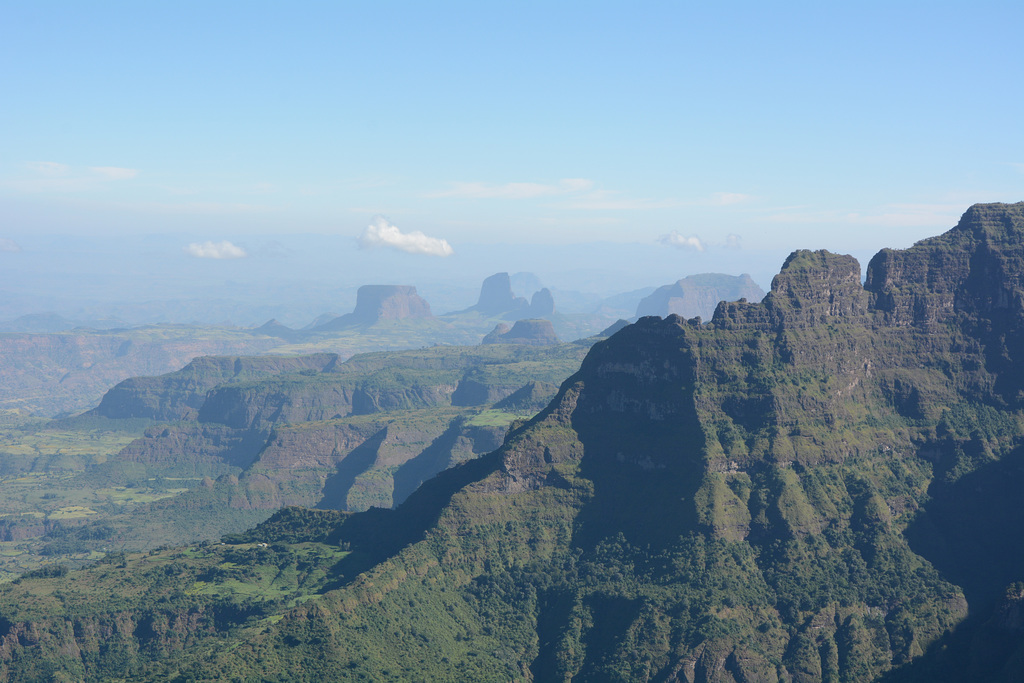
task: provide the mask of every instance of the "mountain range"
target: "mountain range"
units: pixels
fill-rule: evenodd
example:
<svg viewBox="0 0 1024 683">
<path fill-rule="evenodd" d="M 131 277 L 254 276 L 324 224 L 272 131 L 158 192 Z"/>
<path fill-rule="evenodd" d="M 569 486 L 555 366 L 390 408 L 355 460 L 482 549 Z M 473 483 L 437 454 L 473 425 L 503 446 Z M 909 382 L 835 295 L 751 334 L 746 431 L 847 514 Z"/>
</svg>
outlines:
<svg viewBox="0 0 1024 683">
<path fill-rule="evenodd" d="M 595 345 L 542 411 L 524 423 L 512 423 L 500 447 L 428 479 L 397 508 L 349 512 L 287 507 L 256 528 L 214 543 L 121 557 L 82 571 L 42 570 L 0 590 L 0 672 L 10 680 L 65 678 L 95 680 L 322 680 L 883 681 L 1021 681 L 1024 592 L 1024 509 L 1019 494 L 1024 468 L 1024 203 L 973 205 L 951 231 L 902 250 L 882 250 L 869 262 L 864 283 L 857 260 L 825 251 L 797 251 L 787 258 L 764 300 L 721 302 L 708 322 L 676 316 L 642 318 Z"/>
</svg>

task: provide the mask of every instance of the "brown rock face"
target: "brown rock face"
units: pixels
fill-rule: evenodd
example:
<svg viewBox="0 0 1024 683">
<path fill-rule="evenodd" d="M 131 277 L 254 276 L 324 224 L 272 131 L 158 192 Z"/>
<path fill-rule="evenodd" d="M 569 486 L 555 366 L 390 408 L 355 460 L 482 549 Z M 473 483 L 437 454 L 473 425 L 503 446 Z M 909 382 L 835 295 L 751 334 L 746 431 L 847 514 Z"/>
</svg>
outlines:
<svg viewBox="0 0 1024 683">
<path fill-rule="evenodd" d="M 429 303 L 417 295 L 415 287 L 399 285 L 364 285 L 357 291 L 357 303 L 353 312 L 334 319 L 316 328 L 315 331 L 335 331 L 358 325 L 372 324 L 381 320 L 396 320 L 412 318 L 427 318 L 432 317 Z"/>
<path fill-rule="evenodd" d="M 358 290 L 357 301 L 353 316 L 362 321 L 373 322 L 384 320 L 432 317 L 429 303 L 417 295 L 415 287 L 394 285 L 365 285 Z"/>
<path fill-rule="evenodd" d="M 497 315 L 513 311 L 525 310 L 529 305 L 524 298 L 515 296 L 512 290 L 510 276 L 506 271 L 488 277 L 483 282 L 477 304 L 469 310 L 476 310 L 486 315 Z"/>
</svg>

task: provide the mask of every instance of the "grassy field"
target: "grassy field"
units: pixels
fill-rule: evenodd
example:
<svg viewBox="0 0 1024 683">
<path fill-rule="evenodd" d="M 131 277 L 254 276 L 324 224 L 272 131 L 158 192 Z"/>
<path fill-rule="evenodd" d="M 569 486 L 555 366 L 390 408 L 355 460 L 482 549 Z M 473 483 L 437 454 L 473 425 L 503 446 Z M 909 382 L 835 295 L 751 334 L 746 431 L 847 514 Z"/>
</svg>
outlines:
<svg viewBox="0 0 1024 683">
<path fill-rule="evenodd" d="M 25 572 L 53 564 L 80 565 L 102 557 L 104 552 L 94 549 L 77 550 L 73 545 L 54 546 L 52 537 L 43 535 L 57 527 L 75 528 L 83 523 L 105 519 L 135 505 L 173 496 L 187 489 L 185 482 L 153 481 L 151 485 L 95 489 L 78 485 L 76 477 L 90 467 L 104 462 L 142 434 L 147 422 L 139 420 L 78 419 L 46 421 L 4 411 L 0 424 L 0 581 L 10 580 Z"/>
</svg>

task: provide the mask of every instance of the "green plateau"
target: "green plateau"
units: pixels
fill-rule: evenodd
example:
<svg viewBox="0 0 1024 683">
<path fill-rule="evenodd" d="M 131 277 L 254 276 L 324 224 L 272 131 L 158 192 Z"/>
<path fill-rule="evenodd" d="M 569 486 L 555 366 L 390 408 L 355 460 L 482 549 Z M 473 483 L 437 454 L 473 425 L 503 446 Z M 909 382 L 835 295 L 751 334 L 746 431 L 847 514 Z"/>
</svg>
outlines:
<svg viewBox="0 0 1024 683">
<path fill-rule="evenodd" d="M 158 376 L 129 378 L 109 390 L 96 408 L 77 417 L 48 420 L 9 417 L 0 429 L 0 575 L 10 578 L 51 565 L 82 566 L 110 552 L 129 552 L 213 539 L 251 527 L 283 506 L 294 505 L 347 510 L 394 506 L 437 472 L 497 448 L 510 424 L 530 418 L 556 394 L 558 384 L 575 371 L 595 337 L 574 343 L 535 347 L 522 345 L 450 346 L 357 355 L 344 362 L 335 353 L 299 356 L 199 357 L 178 371 Z"/>
</svg>

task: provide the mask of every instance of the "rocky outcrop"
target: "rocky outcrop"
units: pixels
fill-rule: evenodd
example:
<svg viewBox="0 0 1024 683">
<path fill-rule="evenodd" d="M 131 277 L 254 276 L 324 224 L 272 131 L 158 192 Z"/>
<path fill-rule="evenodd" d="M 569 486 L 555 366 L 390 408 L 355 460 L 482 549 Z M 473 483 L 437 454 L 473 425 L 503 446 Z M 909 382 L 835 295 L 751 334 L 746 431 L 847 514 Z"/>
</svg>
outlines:
<svg viewBox="0 0 1024 683">
<path fill-rule="evenodd" d="M 554 315 L 555 311 L 555 304 L 554 299 L 549 289 L 543 288 L 533 294 L 527 313 L 526 318 L 544 318 Z"/>
<path fill-rule="evenodd" d="M 475 312 L 488 317 L 497 317 L 513 322 L 522 319 L 551 317 L 555 312 L 555 301 L 549 289 L 543 288 L 535 292 L 530 301 L 513 293 L 509 273 L 497 273 L 484 280 L 477 304 L 459 313 Z"/>
<path fill-rule="evenodd" d="M 526 309 L 530 306 L 526 299 L 514 295 L 511 286 L 511 282 L 508 272 L 495 274 L 485 279 L 482 285 L 477 304 L 469 309 L 477 311 L 488 316 L 495 316 Z"/>
<path fill-rule="evenodd" d="M 760 301 L 764 294 L 763 290 L 747 275 L 735 276 L 720 274 L 699 274 L 686 277 L 673 284 L 660 287 L 651 294 L 641 300 L 636 309 L 636 316 L 640 317 L 652 315 L 662 317 L 674 314 L 686 318 L 701 317 L 705 319 L 710 318 L 719 302 L 743 299 L 753 302 Z"/>
<path fill-rule="evenodd" d="M 504 324 L 497 325 L 493 331 L 484 337 L 481 344 L 519 344 L 535 346 L 551 345 L 561 343 L 558 338 L 550 321 L 542 319 L 524 319 L 516 321 L 511 328 Z"/>
<path fill-rule="evenodd" d="M 317 332 L 338 331 L 361 325 L 371 325 L 379 321 L 424 318 L 432 317 L 429 304 L 416 294 L 416 287 L 395 285 L 364 285 L 358 289 L 356 306 L 353 312 L 336 318 L 311 330 Z"/>
</svg>

